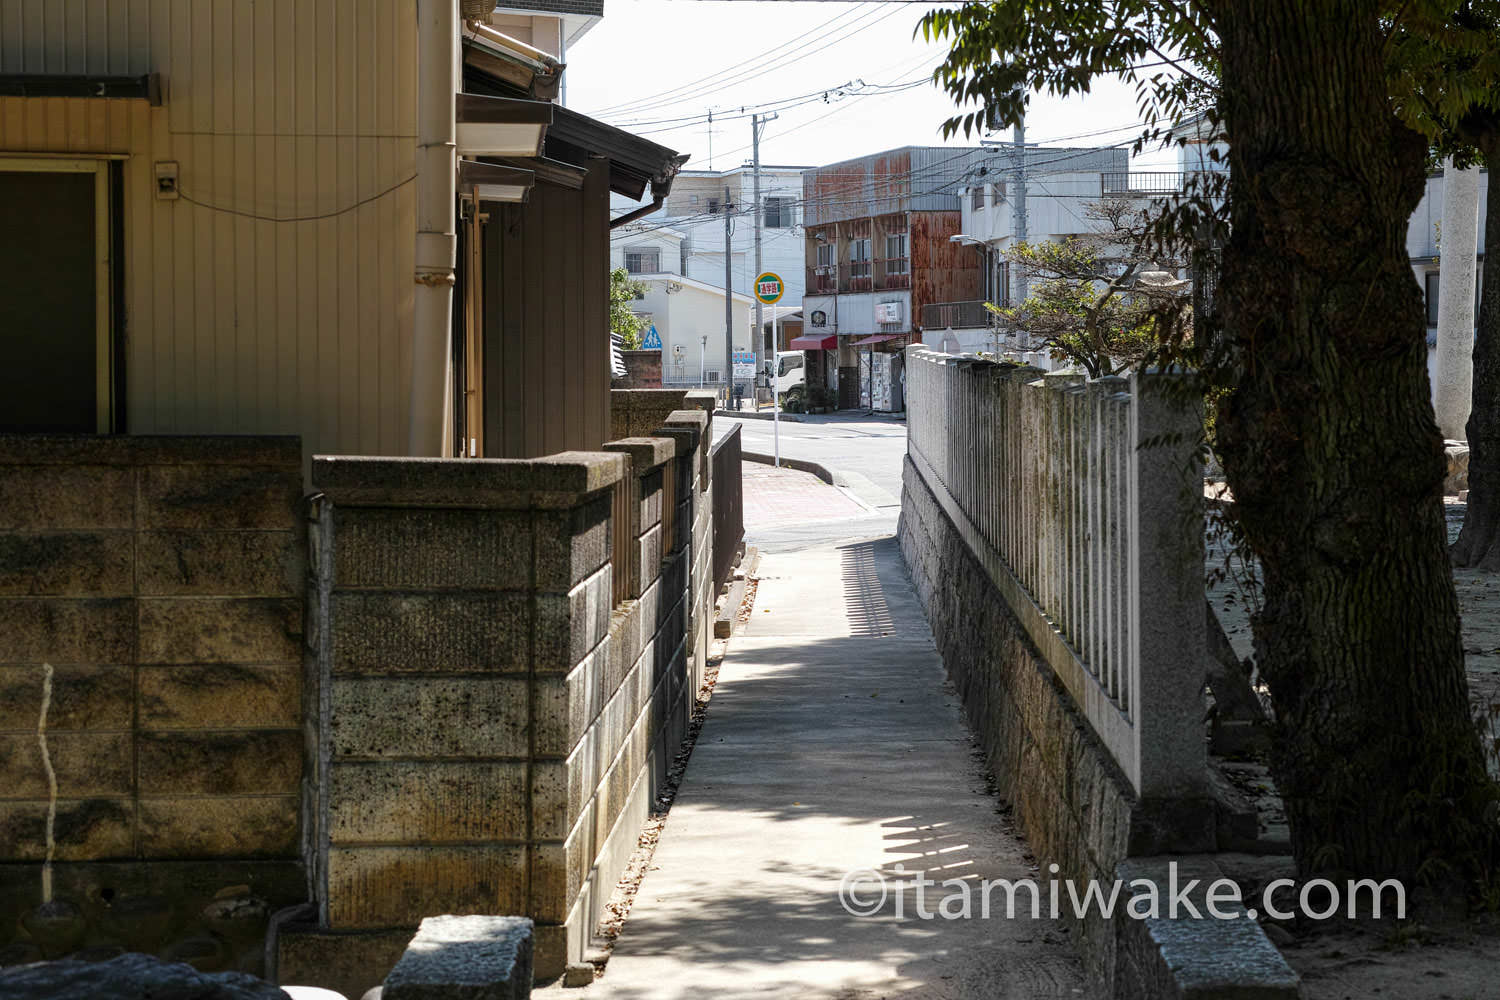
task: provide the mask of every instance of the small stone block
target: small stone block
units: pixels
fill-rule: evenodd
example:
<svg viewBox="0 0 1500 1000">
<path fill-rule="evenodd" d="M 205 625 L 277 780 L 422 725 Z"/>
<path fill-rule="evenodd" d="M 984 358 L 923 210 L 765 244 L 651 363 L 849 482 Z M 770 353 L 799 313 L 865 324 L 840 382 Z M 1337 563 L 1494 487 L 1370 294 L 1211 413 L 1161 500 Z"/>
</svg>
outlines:
<svg viewBox="0 0 1500 1000">
<path fill-rule="evenodd" d="M 531 996 L 533 921 L 523 917 L 442 915 L 423 919 L 418 931 L 398 963 L 384 981 L 382 1000 L 517 1000 Z"/>
<path fill-rule="evenodd" d="M 572 963 L 566 967 L 563 980 L 564 987 L 573 988 L 584 987 L 592 984 L 595 978 L 595 967 L 590 963 Z"/>
</svg>

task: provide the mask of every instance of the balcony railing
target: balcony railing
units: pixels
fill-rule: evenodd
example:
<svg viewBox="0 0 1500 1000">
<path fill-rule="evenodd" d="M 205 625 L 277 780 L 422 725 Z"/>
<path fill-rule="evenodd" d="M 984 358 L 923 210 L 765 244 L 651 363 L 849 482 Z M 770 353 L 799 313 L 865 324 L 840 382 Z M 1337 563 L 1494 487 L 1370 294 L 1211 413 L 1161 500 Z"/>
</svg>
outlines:
<svg viewBox="0 0 1500 1000">
<path fill-rule="evenodd" d="M 1101 195 L 1167 195 L 1181 193 L 1185 188 L 1186 173 L 1180 172 L 1119 172 L 1101 172 Z"/>
<path fill-rule="evenodd" d="M 838 265 L 822 265 L 807 268 L 805 288 L 808 294 L 826 294 L 871 291 L 903 290 L 911 288 L 911 269 L 909 257 L 850 262 Z"/>
<path fill-rule="evenodd" d="M 985 302 L 981 300 L 965 301 L 924 304 L 921 309 L 921 327 L 926 330 L 989 328 L 994 317 L 985 307 Z"/>
</svg>

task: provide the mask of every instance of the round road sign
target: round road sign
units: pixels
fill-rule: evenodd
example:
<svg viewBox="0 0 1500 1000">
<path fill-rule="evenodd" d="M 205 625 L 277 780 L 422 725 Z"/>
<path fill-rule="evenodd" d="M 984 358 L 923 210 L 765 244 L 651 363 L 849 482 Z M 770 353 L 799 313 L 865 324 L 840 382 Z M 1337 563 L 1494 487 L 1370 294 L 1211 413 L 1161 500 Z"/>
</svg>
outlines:
<svg viewBox="0 0 1500 1000">
<path fill-rule="evenodd" d="M 784 295 L 785 285 L 781 277 L 773 272 L 765 272 L 757 276 L 755 283 L 755 294 L 757 299 L 764 304 L 773 304 L 779 301 Z"/>
</svg>

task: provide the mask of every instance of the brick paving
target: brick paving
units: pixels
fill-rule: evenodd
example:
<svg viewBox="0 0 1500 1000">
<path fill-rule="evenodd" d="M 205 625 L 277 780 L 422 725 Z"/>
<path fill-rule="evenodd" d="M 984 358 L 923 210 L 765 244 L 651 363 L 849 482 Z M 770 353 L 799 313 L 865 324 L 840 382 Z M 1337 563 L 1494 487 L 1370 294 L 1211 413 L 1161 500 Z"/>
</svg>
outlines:
<svg viewBox="0 0 1500 1000">
<path fill-rule="evenodd" d="M 760 463 L 744 462 L 742 466 L 745 523 L 747 527 L 836 520 L 867 515 L 871 512 L 840 489 L 823 482 L 813 474 L 784 467 L 778 468 Z"/>
</svg>

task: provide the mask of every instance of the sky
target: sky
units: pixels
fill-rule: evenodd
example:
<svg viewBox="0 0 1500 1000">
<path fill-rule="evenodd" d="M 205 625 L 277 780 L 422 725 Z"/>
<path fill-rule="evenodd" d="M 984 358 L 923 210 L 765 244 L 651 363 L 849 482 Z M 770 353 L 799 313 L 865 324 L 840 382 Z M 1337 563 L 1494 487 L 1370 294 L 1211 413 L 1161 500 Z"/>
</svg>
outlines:
<svg viewBox="0 0 1500 1000">
<path fill-rule="evenodd" d="M 957 112 L 950 98 L 926 79 L 947 50 L 941 42 L 930 43 L 912 35 L 927 7 L 922 3 L 764 2 L 757 0 L 606 0 L 604 19 L 566 53 L 567 106 L 691 155 L 686 169 L 726 169 L 750 160 L 751 124 L 740 108 L 807 97 L 808 104 L 786 107 L 762 132 L 762 164 L 818 166 L 909 144 L 973 145 L 978 139 L 942 139 L 941 123 Z M 1141 130 L 1132 86 L 1114 79 L 1097 81 L 1090 95 L 1065 99 L 1034 94 L 1027 120 L 1027 141 L 1077 145 L 1129 144 Z M 1132 161 L 1133 169 L 1174 169 L 1175 153 L 1153 151 Z M 862 79 L 866 96 L 839 96 L 839 87 Z M 888 94 L 880 90 L 904 84 L 914 85 Z M 711 109 L 716 119 L 711 127 L 704 119 Z M 1010 140 L 1010 131 L 987 138 Z"/>
</svg>

